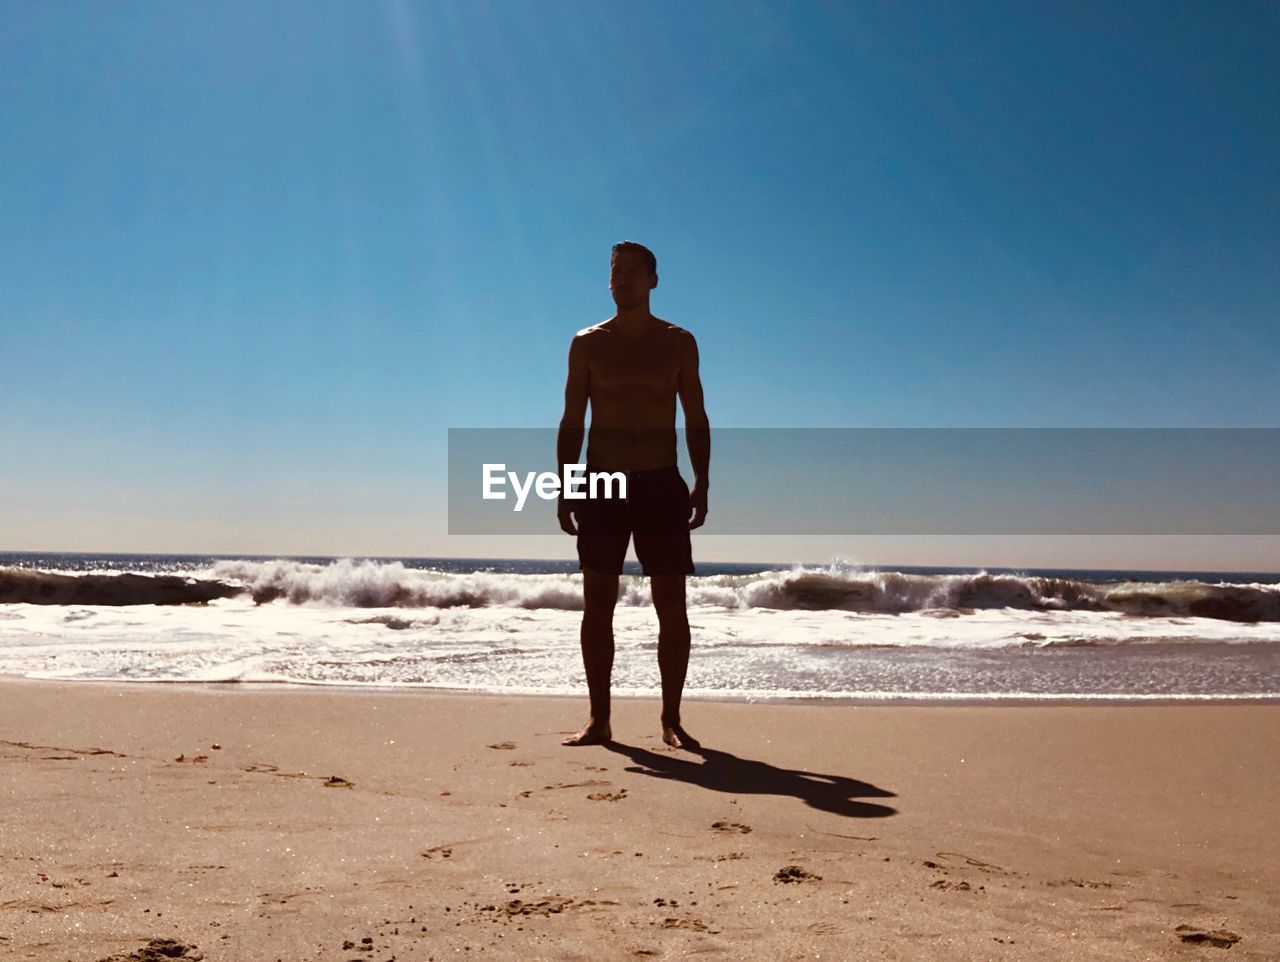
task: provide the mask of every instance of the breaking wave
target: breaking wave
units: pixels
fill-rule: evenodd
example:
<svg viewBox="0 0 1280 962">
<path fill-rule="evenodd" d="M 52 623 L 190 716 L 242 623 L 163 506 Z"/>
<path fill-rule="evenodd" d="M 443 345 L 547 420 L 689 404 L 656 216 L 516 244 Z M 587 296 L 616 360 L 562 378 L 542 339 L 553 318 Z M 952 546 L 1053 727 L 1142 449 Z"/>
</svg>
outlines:
<svg viewBox="0 0 1280 962">
<path fill-rule="evenodd" d="M 21 603 L 47 605 L 93 605 L 116 606 L 145 605 L 173 605 L 202 603 L 243 593 L 241 588 L 215 581 L 170 575 L 147 575 L 131 573 L 71 575 L 4 567 L 0 572 L 0 603 Z"/>
<path fill-rule="evenodd" d="M 1280 585 L 1209 583 L 1194 581 L 1096 583 L 1071 579 L 1008 574 L 917 575 L 889 572 L 801 571 L 769 573 L 735 589 L 745 606 L 763 608 L 854 611 L 884 613 L 927 612 L 941 614 L 1005 608 L 1047 611 L 1088 611 L 1113 612 L 1139 617 L 1202 617 L 1245 622 L 1280 621 Z"/>
<path fill-rule="evenodd" d="M 1193 580 L 1104 583 L 1066 578 L 1001 573 L 911 574 L 893 571 L 796 568 L 758 573 L 691 577 L 687 588 L 690 604 L 723 608 L 861 612 L 883 614 L 922 613 L 937 617 L 957 617 L 983 609 L 1113 612 L 1135 617 L 1192 617 L 1256 623 L 1280 621 L 1280 585 L 1212 583 Z M 0 602 L 61 605 L 170 605 L 200 603 L 247 593 L 258 604 L 320 605 L 374 608 L 493 608 L 580 610 L 582 606 L 581 574 L 454 573 L 405 567 L 401 562 L 341 560 L 325 564 L 280 560 L 225 560 L 181 574 L 63 574 L 14 568 L 0 569 Z M 645 579 L 626 577 L 619 601 L 624 607 L 652 604 Z"/>
</svg>

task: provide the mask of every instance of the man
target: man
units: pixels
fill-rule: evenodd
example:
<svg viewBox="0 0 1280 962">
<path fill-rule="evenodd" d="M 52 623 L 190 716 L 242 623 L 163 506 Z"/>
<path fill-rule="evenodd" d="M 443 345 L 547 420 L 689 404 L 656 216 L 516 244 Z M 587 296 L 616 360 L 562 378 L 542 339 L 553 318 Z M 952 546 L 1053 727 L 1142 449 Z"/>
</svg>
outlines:
<svg viewBox="0 0 1280 962">
<path fill-rule="evenodd" d="M 684 578 L 693 572 L 689 531 L 704 524 L 707 508 L 710 433 L 699 376 L 697 344 L 690 332 L 650 314 L 649 299 L 658 282 L 655 255 L 642 245 L 625 240 L 612 248 L 610 288 L 618 312 L 608 320 L 579 332 L 570 345 L 564 414 L 559 427 L 557 451 L 560 467 L 578 462 L 588 402 L 592 408 L 587 450 L 588 471 L 626 472 L 627 501 L 559 499 L 558 520 L 563 531 L 576 536 L 584 584 L 584 613 L 581 628 L 581 647 L 590 698 L 590 718 L 581 731 L 562 742 L 566 745 L 601 744 L 610 741 L 610 682 L 614 651 L 612 622 L 628 540 L 634 535 L 637 556 L 648 578 L 659 625 L 658 657 L 663 695 L 661 722 L 664 742 L 676 748 L 698 748 L 698 743 L 681 726 L 680 707 L 690 649 Z M 691 491 L 678 473 L 675 413 L 677 396 L 681 402 L 694 480 Z"/>
</svg>

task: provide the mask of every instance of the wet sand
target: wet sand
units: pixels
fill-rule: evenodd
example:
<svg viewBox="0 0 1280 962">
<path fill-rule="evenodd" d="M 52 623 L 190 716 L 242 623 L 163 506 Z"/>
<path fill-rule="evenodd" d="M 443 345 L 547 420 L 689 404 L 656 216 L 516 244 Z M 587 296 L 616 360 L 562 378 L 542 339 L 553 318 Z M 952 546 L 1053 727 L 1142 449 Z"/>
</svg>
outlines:
<svg viewBox="0 0 1280 962">
<path fill-rule="evenodd" d="M 584 700 L 407 693 L 34 682 L 0 681 L 0 957 L 83 962 L 169 958 L 217 960 L 664 959 L 1277 959 L 1280 947 L 1280 705 L 1072 706 L 907 706 L 688 704 L 684 721 L 708 749 L 697 755 L 661 745 L 656 702 L 625 700 L 615 704 L 614 745 L 569 749 L 558 743 L 584 721 Z"/>
</svg>

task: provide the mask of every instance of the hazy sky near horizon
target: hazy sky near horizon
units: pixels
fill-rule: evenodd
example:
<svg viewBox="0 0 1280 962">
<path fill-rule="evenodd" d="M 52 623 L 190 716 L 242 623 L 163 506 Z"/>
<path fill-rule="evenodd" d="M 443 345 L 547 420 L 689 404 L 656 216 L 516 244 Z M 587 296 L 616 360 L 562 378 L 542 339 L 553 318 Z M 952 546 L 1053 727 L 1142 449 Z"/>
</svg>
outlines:
<svg viewBox="0 0 1280 962">
<path fill-rule="evenodd" d="M 606 285 L 610 244 L 631 237 L 656 250 L 661 281 L 652 308 L 698 335 L 710 418 L 725 427 L 1276 427 L 1280 363 L 1280 8 L 1268 3 L 547 3 L 0 3 L 0 549 L 570 557 L 571 539 L 458 539 L 445 534 L 445 461 L 448 427 L 553 427 L 559 418 L 568 338 L 613 312 Z M 1278 538 L 709 538 L 694 547 L 706 559 L 805 561 L 1280 570 Z"/>
</svg>

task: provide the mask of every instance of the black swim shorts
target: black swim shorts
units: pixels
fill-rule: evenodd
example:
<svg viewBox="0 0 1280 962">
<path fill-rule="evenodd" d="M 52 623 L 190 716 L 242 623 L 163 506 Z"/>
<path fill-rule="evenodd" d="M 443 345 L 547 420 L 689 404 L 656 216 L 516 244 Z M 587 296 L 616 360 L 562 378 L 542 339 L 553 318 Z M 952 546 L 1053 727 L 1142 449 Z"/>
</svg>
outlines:
<svg viewBox="0 0 1280 962">
<path fill-rule="evenodd" d="M 688 575 L 694 573 L 688 523 L 690 515 L 689 491 L 676 466 L 653 470 L 625 472 L 627 498 L 589 498 L 572 503 L 578 530 L 577 547 L 581 569 L 621 575 L 629 540 L 634 537 L 636 555 L 646 575 Z M 601 469 L 588 466 L 587 477 Z"/>
</svg>

